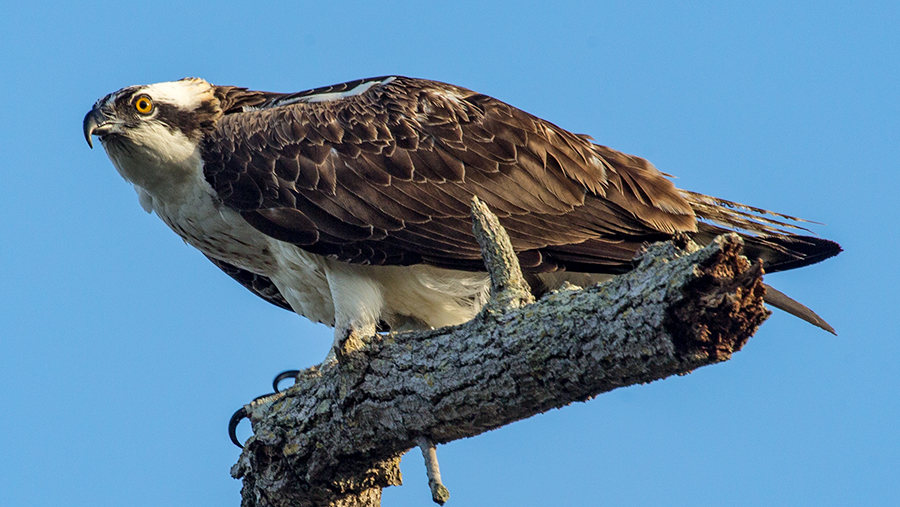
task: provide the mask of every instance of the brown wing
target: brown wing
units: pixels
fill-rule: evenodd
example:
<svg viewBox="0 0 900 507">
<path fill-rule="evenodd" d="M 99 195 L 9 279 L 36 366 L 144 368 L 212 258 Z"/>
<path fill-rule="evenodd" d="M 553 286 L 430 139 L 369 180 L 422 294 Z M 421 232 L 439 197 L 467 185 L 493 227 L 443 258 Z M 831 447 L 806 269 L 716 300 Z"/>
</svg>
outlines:
<svg viewBox="0 0 900 507">
<path fill-rule="evenodd" d="M 222 87 L 220 95 L 226 113 L 202 143 L 205 176 L 226 205 L 235 209 L 258 230 L 312 252 L 349 262 L 391 265 L 422 263 L 467 270 L 483 269 L 480 253 L 471 231 L 470 200 L 476 194 L 501 218 L 526 269 L 539 271 L 557 269 L 617 273 L 630 269 L 630 262 L 640 243 L 666 238 L 676 231 L 697 231 L 693 208 L 671 182 L 645 160 L 606 148 L 490 97 L 447 84 L 399 77 L 362 80 L 290 96 Z"/>
</svg>

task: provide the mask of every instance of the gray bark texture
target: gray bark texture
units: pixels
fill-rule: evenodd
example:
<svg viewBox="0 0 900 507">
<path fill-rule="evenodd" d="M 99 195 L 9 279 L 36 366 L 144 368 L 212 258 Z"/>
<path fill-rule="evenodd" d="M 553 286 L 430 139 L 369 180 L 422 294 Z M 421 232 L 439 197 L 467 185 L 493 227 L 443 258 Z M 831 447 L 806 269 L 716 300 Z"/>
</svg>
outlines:
<svg viewBox="0 0 900 507">
<path fill-rule="evenodd" d="M 635 270 L 605 283 L 582 289 L 570 286 L 533 303 L 502 227 L 482 203 L 473 202 L 475 227 L 492 280 L 492 300 L 476 318 L 463 325 L 427 331 L 377 335 L 337 361 L 304 370 L 283 398 L 250 409 L 254 431 L 231 475 L 243 479 L 242 507 L 291 506 L 379 507 L 382 488 L 401 484 L 400 457 L 424 438 L 438 445 L 479 434 L 531 416 L 625 386 L 649 382 L 726 360 L 743 346 L 769 314 L 763 305 L 762 267 L 741 256 L 742 240 L 737 234 L 724 235 L 702 249 L 685 239 L 650 245 L 635 258 Z"/>
</svg>

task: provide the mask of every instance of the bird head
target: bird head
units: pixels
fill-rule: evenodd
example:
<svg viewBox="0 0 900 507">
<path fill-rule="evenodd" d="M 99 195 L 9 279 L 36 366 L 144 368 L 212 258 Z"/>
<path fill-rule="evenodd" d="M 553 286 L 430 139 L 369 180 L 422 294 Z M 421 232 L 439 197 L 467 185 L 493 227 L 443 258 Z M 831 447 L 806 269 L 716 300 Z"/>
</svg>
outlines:
<svg viewBox="0 0 900 507">
<path fill-rule="evenodd" d="M 103 142 L 129 141 L 138 145 L 146 144 L 148 140 L 165 134 L 159 128 L 167 130 L 172 135 L 180 134 L 189 139 L 198 140 L 203 133 L 214 127 L 215 121 L 222 115 L 214 86 L 200 78 L 187 78 L 177 81 L 126 87 L 97 100 L 92 110 L 84 117 L 83 130 L 87 143 L 93 148 L 91 136 L 96 135 Z"/>
<path fill-rule="evenodd" d="M 199 78 L 186 78 L 178 81 L 123 88 L 98 100 L 84 118 L 83 131 L 86 140 L 92 148 L 92 136 L 98 136 L 112 162 L 126 179 L 148 190 L 172 180 L 179 172 L 175 168 L 195 166 L 199 143 L 204 134 L 214 129 L 216 121 L 222 116 L 219 99 L 215 96 L 216 87 Z"/>
</svg>

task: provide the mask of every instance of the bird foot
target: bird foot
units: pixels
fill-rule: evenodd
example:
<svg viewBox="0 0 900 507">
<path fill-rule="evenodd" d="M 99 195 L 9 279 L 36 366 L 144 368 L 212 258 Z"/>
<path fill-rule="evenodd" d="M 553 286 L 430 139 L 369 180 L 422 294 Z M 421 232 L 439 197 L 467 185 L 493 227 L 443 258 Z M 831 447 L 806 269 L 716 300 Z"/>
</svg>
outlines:
<svg viewBox="0 0 900 507">
<path fill-rule="evenodd" d="M 350 354 L 365 347 L 377 333 L 374 325 L 369 326 L 355 327 L 345 330 L 339 334 L 336 332 L 334 343 L 327 359 L 332 357 L 336 358 L 338 362 L 344 362 Z"/>
<path fill-rule="evenodd" d="M 237 410 L 232 416 L 229 423 L 228 430 L 229 437 L 234 444 L 240 448 L 244 448 L 238 439 L 236 433 L 237 426 L 245 418 L 251 419 L 257 414 L 268 409 L 272 404 L 285 396 L 284 392 L 279 390 L 279 384 L 283 381 L 290 378 L 296 379 L 300 372 L 299 370 L 288 370 L 278 374 L 273 380 L 273 388 L 274 392 L 259 396 L 246 405 Z"/>
</svg>

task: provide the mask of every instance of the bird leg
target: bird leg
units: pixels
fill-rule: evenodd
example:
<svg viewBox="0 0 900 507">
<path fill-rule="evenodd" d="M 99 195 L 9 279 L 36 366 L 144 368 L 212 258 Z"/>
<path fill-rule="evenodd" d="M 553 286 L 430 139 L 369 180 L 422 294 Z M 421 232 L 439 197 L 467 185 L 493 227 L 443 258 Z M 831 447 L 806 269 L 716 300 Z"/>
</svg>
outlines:
<svg viewBox="0 0 900 507">
<path fill-rule="evenodd" d="M 335 332 L 335 339 L 326 361 L 327 362 L 333 355 L 339 362 L 344 360 L 349 354 L 356 350 L 360 349 L 376 335 L 376 325 L 374 323 L 362 325 L 352 325 L 342 329 L 336 327 Z"/>
<path fill-rule="evenodd" d="M 334 321 L 335 339 L 331 350 L 338 361 L 342 361 L 352 352 L 361 348 L 375 336 L 384 304 L 383 287 L 368 274 L 367 267 L 334 261 L 327 259 L 324 269 L 334 307 Z"/>
<path fill-rule="evenodd" d="M 427 475 L 433 501 L 441 506 L 449 499 L 450 495 L 448 489 L 442 484 L 439 466 L 437 459 L 435 446 L 427 437 L 421 436 L 417 439 L 417 444 L 421 450 L 425 461 Z"/>
</svg>

